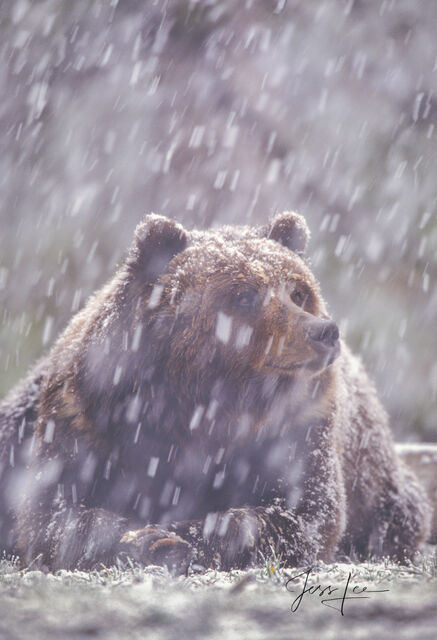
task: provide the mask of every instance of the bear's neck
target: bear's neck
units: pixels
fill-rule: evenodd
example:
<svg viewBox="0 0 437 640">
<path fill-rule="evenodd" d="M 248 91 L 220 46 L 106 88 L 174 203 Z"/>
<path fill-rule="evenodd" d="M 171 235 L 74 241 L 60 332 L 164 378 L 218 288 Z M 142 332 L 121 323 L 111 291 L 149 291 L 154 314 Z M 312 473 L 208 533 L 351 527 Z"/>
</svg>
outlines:
<svg viewBox="0 0 437 640">
<path fill-rule="evenodd" d="M 181 405 L 179 415 L 181 419 L 180 428 L 189 438 L 193 437 L 209 443 L 212 447 L 227 446 L 233 441 L 240 441 L 284 435 L 288 432 L 304 431 L 314 424 L 324 422 L 332 412 L 332 388 L 335 383 L 335 372 L 328 368 L 323 373 L 311 378 L 250 375 L 230 376 L 203 382 L 197 389 L 197 393 L 186 397 L 191 399 Z"/>
</svg>

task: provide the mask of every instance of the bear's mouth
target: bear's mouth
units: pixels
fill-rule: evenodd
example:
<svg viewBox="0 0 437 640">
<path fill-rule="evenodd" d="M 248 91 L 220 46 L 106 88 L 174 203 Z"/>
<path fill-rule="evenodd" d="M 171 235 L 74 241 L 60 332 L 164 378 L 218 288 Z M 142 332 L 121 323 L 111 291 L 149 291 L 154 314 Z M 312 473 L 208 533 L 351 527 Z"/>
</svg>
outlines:
<svg viewBox="0 0 437 640">
<path fill-rule="evenodd" d="M 309 362 L 306 366 L 312 370 L 322 370 L 330 366 L 339 356 L 341 351 L 340 343 L 338 340 L 332 347 L 328 349 L 324 348 L 323 352 L 319 352 L 317 357 Z"/>
<path fill-rule="evenodd" d="M 306 369 L 312 372 L 318 372 L 330 366 L 337 359 L 341 351 L 340 344 L 338 341 L 329 351 L 325 349 L 323 353 L 318 353 L 315 358 L 298 363 L 294 363 L 286 366 L 278 364 L 272 360 L 266 361 L 265 366 L 276 371 L 290 374 L 299 370 L 304 370 Z"/>
</svg>

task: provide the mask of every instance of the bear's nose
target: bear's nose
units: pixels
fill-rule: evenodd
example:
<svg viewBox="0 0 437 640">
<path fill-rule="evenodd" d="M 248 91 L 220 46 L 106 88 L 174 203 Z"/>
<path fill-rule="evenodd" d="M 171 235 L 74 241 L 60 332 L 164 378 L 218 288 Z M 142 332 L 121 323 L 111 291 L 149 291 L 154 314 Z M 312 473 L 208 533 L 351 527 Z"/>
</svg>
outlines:
<svg viewBox="0 0 437 640">
<path fill-rule="evenodd" d="M 314 344 L 316 346 L 329 349 L 335 346 L 339 339 L 339 330 L 337 326 L 333 321 L 327 320 L 313 320 L 307 328 L 307 333 L 308 337 Z"/>
</svg>

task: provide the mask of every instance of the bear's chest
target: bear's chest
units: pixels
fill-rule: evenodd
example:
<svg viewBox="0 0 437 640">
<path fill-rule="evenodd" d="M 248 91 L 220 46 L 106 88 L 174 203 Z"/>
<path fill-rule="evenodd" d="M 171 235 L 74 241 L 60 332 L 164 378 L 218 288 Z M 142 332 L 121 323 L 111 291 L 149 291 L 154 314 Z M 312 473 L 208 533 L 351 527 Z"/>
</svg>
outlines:
<svg viewBox="0 0 437 640">
<path fill-rule="evenodd" d="M 303 452 L 293 440 L 282 438 L 270 438 L 257 442 L 245 443 L 229 451 L 222 447 L 200 450 L 195 442 L 180 446 L 171 445 L 164 447 L 150 439 L 145 447 L 121 458 L 110 479 L 102 479 L 95 493 L 95 499 L 107 508 L 144 523 L 152 522 L 166 524 L 171 521 L 202 518 L 208 513 L 246 505 L 258 505 L 270 503 L 275 497 L 287 497 L 298 488 L 303 467 Z"/>
</svg>

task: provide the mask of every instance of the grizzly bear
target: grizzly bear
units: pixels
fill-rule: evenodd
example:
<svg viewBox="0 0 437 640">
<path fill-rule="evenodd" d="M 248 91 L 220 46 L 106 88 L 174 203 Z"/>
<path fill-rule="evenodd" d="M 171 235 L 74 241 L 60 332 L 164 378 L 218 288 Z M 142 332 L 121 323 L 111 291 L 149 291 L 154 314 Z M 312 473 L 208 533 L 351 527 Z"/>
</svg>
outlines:
<svg viewBox="0 0 437 640">
<path fill-rule="evenodd" d="M 180 224 L 159 215 L 149 215 L 137 226 L 133 246 L 114 278 L 87 302 L 49 352 L 0 406 L 1 531 L 3 548 L 17 550 L 23 561 L 50 568 L 89 568 L 113 562 L 124 553 L 144 564 L 165 564 L 183 572 L 192 561 L 204 567 L 242 568 L 275 551 L 288 566 L 306 565 L 318 558 L 329 562 L 339 553 L 360 557 L 389 555 L 401 561 L 412 557 L 429 533 L 430 508 L 421 486 L 396 455 L 385 412 L 360 362 L 340 339 L 338 328 L 329 316 L 317 282 L 304 257 L 309 234 L 305 220 L 296 213 L 283 213 L 262 227 L 225 227 L 208 231 L 186 231 Z"/>
</svg>

